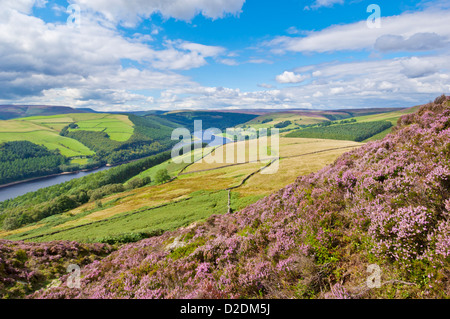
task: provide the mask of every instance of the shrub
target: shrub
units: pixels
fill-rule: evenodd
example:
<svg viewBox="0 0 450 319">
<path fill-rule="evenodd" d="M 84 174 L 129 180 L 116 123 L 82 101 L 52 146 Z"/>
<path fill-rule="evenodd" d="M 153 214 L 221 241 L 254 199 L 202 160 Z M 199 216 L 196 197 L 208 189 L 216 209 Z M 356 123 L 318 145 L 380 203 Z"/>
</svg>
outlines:
<svg viewBox="0 0 450 319">
<path fill-rule="evenodd" d="M 15 216 L 8 216 L 10 217 L 6 217 L 3 222 L 3 229 L 9 231 L 7 230 L 12 230 L 16 229 L 20 227 L 20 224 L 17 217 Z"/>
<path fill-rule="evenodd" d="M 168 172 L 167 169 L 160 169 L 162 170 L 158 170 L 155 176 L 155 182 L 158 184 L 164 183 L 170 180 L 171 178 L 171 177 Z"/>
<path fill-rule="evenodd" d="M 89 198 L 90 196 L 90 201 L 93 201 L 98 200 L 108 195 L 119 193 L 125 191 L 124 185 L 120 184 L 109 184 L 104 186 L 103 186 L 98 189 L 91 191 L 88 192 Z"/>
<path fill-rule="evenodd" d="M 142 178 L 137 177 L 128 182 L 127 187 L 130 189 L 134 189 L 142 187 L 151 183 L 151 179 L 150 177 L 146 177 Z"/>
<path fill-rule="evenodd" d="M 284 128 L 292 124 L 292 122 L 290 121 L 285 121 L 274 125 L 275 128 Z"/>
</svg>

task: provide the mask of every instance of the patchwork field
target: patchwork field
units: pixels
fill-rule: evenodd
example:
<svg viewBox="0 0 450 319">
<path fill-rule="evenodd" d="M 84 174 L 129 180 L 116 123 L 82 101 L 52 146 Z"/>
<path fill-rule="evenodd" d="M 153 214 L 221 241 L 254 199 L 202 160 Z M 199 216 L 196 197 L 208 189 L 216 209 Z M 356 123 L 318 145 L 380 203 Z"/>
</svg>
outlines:
<svg viewBox="0 0 450 319">
<path fill-rule="evenodd" d="M 43 145 L 51 150 L 59 149 L 62 155 L 69 157 L 86 156 L 94 155 L 96 153 L 76 140 L 59 135 L 59 132 L 70 123 L 76 123 L 78 126 L 77 130 L 100 131 L 108 133 L 111 139 L 118 141 L 126 141 L 132 136 L 134 131 L 133 124 L 126 115 L 86 113 L 77 113 L 73 114 L 69 114 L 49 116 L 37 116 L 17 119 L 4 121 L 0 121 L 0 143 L 4 142 L 24 140 L 40 145 Z"/>
<path fill-rule="evenodd" d="M 66 137 L 60 136 L 58 132 L 42 127 L 42 129 L 36 129 L 35 124 L 31 123 L 31 125 L 27 128 L 28 123 L 20 123 L 19 132 L 9 131 L 10 132 L 0 131 L 0 143 L 14 141 L 28 141 L 40 145 L 42 145 L 51 150 L 59 149 L 62 155 L 69 157 L 80 156 L 87 156 L 95 154 L 94 152 L 81 143 L 75 140 Z M 4 123 L 0 123 L 1 126 Z M 27 130 L 29 131 L 22 131 Z"/>
<path fill-rule="evenodd" d="M 410 114 L 416 112 L 418 109 L 418 107 L 414 107 L 410 108 L 402 109 L 400 110 L 386 113 L 355 117 L 353 118 L 357 120 L 357 122 L 364 122 L 383 121 L 389 121 L 394 125 L 396 124 L 398 119 L 402 116 L 406 114 Z"/>
<path fill-rule="evenodd" d="M 417 111 L 419 107 L 415 106 L 417 107 L 408 108 L 396 111 L 385 113 L 356 117 L 352 118 L 361 123 L 365 122 L 382 121 L 389 121 L 395 126 L 399 118 L 404 115 L 413 113 Z M 388 135 L 392 131 L 392 127 L 388 129 L 375 135 L 367 139 L 363 142 L 368 142 L 381 139 Z"/>
<path fill-rule="evenodd" d="M 133 123 L 129 120 L 128 116 L 122 115 L 102 115 L 97 118 L 82 120 L 77 122 L 78 128 L 77 130 L 82 130 L 95 131 L 106 132 L 110 137 L 110 139 L 115 140 L 121 142 L 126 141 L 132 136 L 134 132 Z"/>
<path fill-rule="evenodd" d="M 293 124 L 291 124 L 282 129 L 293 129 L 300 125 L 316 124 L 327 120 L 326 118 L 321 116 L 301 115 L 294 113 L 272 113 L 263 115 L 256 118 L 242 125 L 236 127 L 251 127 L 255 129 L 266 128 L 270 128 L 277 124 L 287 121 L 289 121 Z"/>
<path fill-rule="evenodd" d="M 171 230 L 188 225 L 193 222 L 201 220 L 213 214 L 223 214 L 227 212 L 228 189 L 232 188 L 231 193 L 231 206 L 234 210 L 242 208 L 294 181 L 297 176 L 313 172 L 331 163 L 341 154 L 363 144 L 346 141 L 292 138 L 280 138 L 280 160 L 272 164 L 279 167 L 277 174 L 267 175 L 261 173 L 261 169 L 267 165 L 265 162 L 245 163 L 234 165 L 223 163 L 219 165 L 212 163 L 201 162 L 192 164 L 176 164 L 171 160 L 143 172 L 140 176 L 152 176 L 157 169 L 165 168 L 176 178 L 172 181 L 161 185 L 153 185 L 109 196 L 99 201 L 91 202 L 66 213 L 49 217 L 25 228 L 7 232 L 0 232 L 0 237 L 15 240 L 44 241 L 55 240 L 101 241 L 108 236 L 121 236 L 139 233 L 151 234 L 155 232 Z M 205 160 L 211 155 L 209 150 L 205 150 Z M 268 177 L 271 182 L 267 183 Z"/>
</svg>

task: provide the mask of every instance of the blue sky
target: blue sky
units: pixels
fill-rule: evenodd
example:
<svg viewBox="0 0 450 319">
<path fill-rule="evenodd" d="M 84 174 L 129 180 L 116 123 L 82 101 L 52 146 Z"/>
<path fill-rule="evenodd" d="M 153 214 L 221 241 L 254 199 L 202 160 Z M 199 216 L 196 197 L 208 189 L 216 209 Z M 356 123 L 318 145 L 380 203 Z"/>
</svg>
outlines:
<svg viewBox="0 0 450 319">
<path fill-rule="evenodd" d="M 331 109 L 369 107 L 405 107 L 427 102 L 437 96 L 450 91 L 450 61 L 449 56 L 450 30 L 448 1 L 406 0 L 402 1 L 370 0 L 287 0 L 279 1 L 257 0 L 75 0 L 68 1 L 21 0 L 0 0 L 3 9 L 0 15 L 0 104 L 43 104 L 93 108 L 99 110 L 193 109 L 290 108 Z M 370 26 L 367 21 L 372 12 L 367 11 L 370 4 L 377 4 L 381 14 L 379 27 Z M 79 10 L 74 26 L 67 23 L 70 13 L 66 11 L 70 5 Z"/>
</svg>

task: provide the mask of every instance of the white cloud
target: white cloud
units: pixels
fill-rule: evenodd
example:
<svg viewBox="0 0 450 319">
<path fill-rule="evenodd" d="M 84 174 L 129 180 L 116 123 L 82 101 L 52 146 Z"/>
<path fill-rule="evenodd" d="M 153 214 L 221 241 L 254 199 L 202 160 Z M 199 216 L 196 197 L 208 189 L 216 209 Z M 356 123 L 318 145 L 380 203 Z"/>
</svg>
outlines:
<svg viewBox="0 0 450 319">
<path fill-rule="evenodd" d="M 294 26 L 289 27 L 286 31 L 288 34 L 295 35 L 302 34 L 305 32 L 300 30 L 299 30 Z"/>
<path fill-rule="evenodd" d="M 240 64 L 235 60 L 233 59 L 219 59 L 218 62 L 229 66 L 236 66 Z"/>
<path fill-rule="evenodd" d="M 325 52 L 359 50 L 373 49 L 378 40 L 378 47 L 380 47 L 380 43 L 385 45 L 385 48 L 389 48 L 392 44 L 386 43 L 386 40 L 393 39 L 386 36 L 399 36 L 404 40 L 412 37 L 414 42 L 406 40 L 406 44 L 415 48 L 429 48 L 431 44 L 428 38 L 422 34 L 433 34 L 435 38 L 439 36 L 439 42 L 450 39 L 450 30 L 448 20 L 450 11 L 446 10 L 437 11 L 433 10 L 428 10 L 422 12 L 406 13 L 396 16 L 382 17 L 382 28 L 368 28 L 366 21 L 362 21 L 350 24 L 332 26 L 320 31 L 309 32 L 306 36 L 300 37 L 290 37 L 282 36 L 266 43 L 265 44 L 271 47 L 278 53 L 282 53 L 287 51 L 300 52 Z M 408 45 L 404 48 L 408 49 Z"/>
<path fill-rule="evenodd" d="M 300 71 L 321 74 L 319 78 L 313 78 L 306 84 L 285 87 L 281 89 L 273 89 L 271 85 L 261 84 L 257 85 L 267 90 L 249 92 L 243 92 L 238 89 L 195 86 L 188 88 L 171 89 L 154 102 L 166 108 L 214 108 L 218 109 L 227 108 L 235 109 L 240 108 L 303 108 L 324 109 L 378 107 L 406 107 L 428 102 L 444 92 L 450 92 L 450 56 L 424 56 L 412 58 L 397 58 L 386 60 L 368 61 L 315 65 L 302 67 L 292 73 Z M 439 66 L 434 73 L 428 71 L 428 75 L 420 77 L 410 77 L 433 69 L 432 66 Z"/>
<path fill-rule="evenodd" d="M 214 46 L 209 46 L 196 43 L 188 42 L 179 42 L 179 44 L 177 44 L 177 47 L 187 51 L 195 52 L 200 54 L 205 57 L 214 57 L 225 53 L 226 49 L 222 47 Z"/>
<path fill-rule="evenodd" d="M 313 96 L 313 97 L 318 98 L 322 97 L 325 95 L 320 91 L 318 91 L 314 93 Z"/>
<path fill-rule="evenodd" d="M 162 48 L 155 48 L 152 37 L 139 34 L 127 38 L 115 28 L 117 23 L 132 24 L 150 15 L 153 9 L 167 17 L 171 16 L 181 19 L 182 12 L 176 10 L 185 8 L 185 18 L 194 6 L 197 12 L 214 19 L 228 13 L 238 13 L 229 8 L 244 1 L 229 1 L 215 11 L 206 11 L 221 1 L 184 1 L 185 7 L 180 6 L 181 0 L 141 2 L 137 0 L 113 1 L 78 1 L 84 5 L 82 28 L 72 29 L 63 24 L 47 23 L 36 17 L 27 16 L 33 5 L 46 3 L 29 0 L 0 1 L 10 6 L 0 12 L 0 104 L 12 100 L 16 103 L 51 104 L 91 107 L 101 110 L 117 110 L 144 109 L 160 107 L 168 109 L 185 108 L 331 108 L 385 106 L 406 106 L 426 102 L 444 92 L 450 92 L 450 57 L 443 49 L 432 55 L 348 63 L 337 62 L 305 66 L 285 72 L 276 77 L 277 82 L 296 84 L 277 89 L 268 84 L 259 84 L 260 91 L 244 92 L 237 88 L 205 87 L 176 72 L 206 65 L 211 61 L 233 65 L 237 63 L 237 55 L 220 46 L 211 46 L 180 40 L 164 40 Z M 270 44 L 278 43 L 281 51 L 318 52 L 349 50 L 377 49 L 383 52 L 406 50 L 427 50 L 443 48 L 450 36 L 447 20 L 448 12 L 426 11 L 383 18 L 382 30 L 366 28 L 365 21 L 347 25 L 333 26 L 318 32 L 302 33 L 303 37 L 279 37 Z M 106 18 L 100 21 L 93 9 L 112 4 L 104 13 Z M 125 5 L 142 3 L 145 9 L 139 13 Z M 245 63 L 272 63 L 268 60 L 250 57 Z M 124 60 L 130 67 L 121 67 Z"/>
<path fill-rule="evenodd" d="M 307 77 L 300 74 L 297 74 L 293 72 L 287 71 L 286 71 L 280 75 L 276 76 L 276 81 L 279 83 L 287 84 L 288 83 L 299 83 L 304 81 Z"/>
<path fill-rule="evenodd" d="M 344 2 L 344 0 L 316 0 L 313 4 L 309 6 L 305 6 L 304 10 L 317 9 L 321 7 L 331 7 L 335 5 L 336 4 L 343 4 Z"/>
<path fill-rule="evenodd" d="M 420 59 L 416 57 L 411 58 L 402 60 L 401 64 L 404 68 L 400 71 L 404 74 L 409 78 L 417 78 L 426 76 L 434 74 L 439 70 L 439 66 L 435 64 L 431 61 L 424 59 Z"/>
<path fill-rule="evenodd" d="M 398 35 L 384 35 L 378 38 L 375 43 L 374 47 L 378 50 L 383 52 L 398 51 L 426 51 L 443 48 L 449 44 L 447 37 L 441 36 L 435 33 L 416 33 L 408 38 Z"/>
<path fill-rule="evenodd" d="M 260 83 L 262 84 L 258 84 L 258 88 L 259 87 L 267 89 L 271 89 L 275 87 L 274 86 L 270 84 L 264 83 Z"/>
<path fill-rule="evenodd" d="M 272 61 L 265 59 L 251 59 L 247 61 L 247 63 L 256 64 L 273 64 L 273 61 Z"/>
<path fill-rule="evenodd" d="M 240 13 L 245 0 L 72 0 L 84 9 L 91 10 L 102 14 L 107 20 L 117 24 L 121 23 L 127 26 L 131 26 L 135 25 L 142 19 L 148 18 L 155 13 L 160 13 L 166 18 L 173 18 L 188 21 L 200 14 L 208 18 L 215 19 L 221 18 L 228 14 L 236 15 Z"/>
<path fill-rule="evenodd" d="M 0 0 L 0 7 L 2 11 L 7 10 L 16 10 L 23 13 L 30 13 L 31 11 L 34 6 L 39 7 L 45 7 L 45 6 L 47 2 L 46 0 Z"/>
<path fill-rule="evenodd" d="M 84 14 L 81 28 L 71 28 L 65 24 L 46 23 L 41 19 L 25 14 L 37 2 L 31 1 L 22 1 L 0 12 L 0 100 L 4 101 L 54 103 L 81 106 L 90 103 L 94 106 L 108 104 L 124 103 L 128 100 L 135 102 L 139 100 L 146 101 L 147 96 L 129 93 L 123 90 L 158 90 L 170 87 L 186 87 L 197 85 L 191 80 L 170 70 L 186 70 L 208 64 L 207 58 L 216 59 L 227 52 L 225 48 L 182 41 L 166 41 L 165 48 L 157 50 L 151 47 L 152 38 L 147 35 L 137 34 L 130 38 L 126 38 L 113 28 L 103 26 L 94 18 L 88 14 Z M 124 60 L 130 61 L 132 65 L 141 65 L 140 69 L 131 66 L 125 69 L 121 66 Z"/>
</svg>

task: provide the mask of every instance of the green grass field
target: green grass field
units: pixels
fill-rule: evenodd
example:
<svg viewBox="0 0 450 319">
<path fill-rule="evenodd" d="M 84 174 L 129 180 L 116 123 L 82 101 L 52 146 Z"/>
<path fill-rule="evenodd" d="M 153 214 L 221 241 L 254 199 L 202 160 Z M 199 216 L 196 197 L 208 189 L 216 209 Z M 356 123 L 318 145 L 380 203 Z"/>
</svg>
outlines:
<svg viewBox="0 0 450 319">
<path fill-rule="evenodd" d="M 356 117 L 352 118 L 361 123 L 365 122 L 380 121 L 389 121 L 395 126 L 397 122 L 400 117 L 406 114 L 410 114 L 416 112 L 419 108 L 419 106 L 415 106 L 415 107 L 404 109 L 397 111 L 380 114 L 371 115 Z M 382 139 L 392 132 L 392 127 L 371 137 L 362 142 L 368 142 Z"/>
<path fill-rule="evenodd" d="M 402 116 L 406 114 L 410 114 L 415 112 L 417 111 L 419 107 L 418 106 L 410 108 L 404 109 L 397 111 L 379 114 L 356 117 L 352 118 L 357 120 L 357 122 L 363 122 L 384 121 L 389 121 L 394 125 L 396 125 L 398 119 Z"/>
<path fill-rule="evenodd" d="M 91 202 L 66 213 L 49 217 L 27 227 L 8 232 L 0 230 L 0 238 L 15 240 L 43 241 L 56 240 L 99 241 L 105 236 L 115 236 L 139 232 L 166 231 L 189 225 L 190 223 L 203 220 L 213 214 L 222 214 L 227 212 L 227 188 L 238 187 L 232 190 L 232 207 L 235 211 L 246 206 L 294 181 L 300 175 L 311 173 L 331 163 L 341 154 L 361 145 L 360 143 L 345 141 L 293 138 L 281 138 L 279 169 L 277 173 L 269 176 L 258 172 L 265 164 L 260 162 L 256 163 L 244 163 L 232 166 L 212 164 L 200 162 L 193 164 L 173 181 L 162 185 L 152 185 L 112 195 L 101 200 L 101 205 L 97 202 Z M 141 174 L 151 174 L 158 169 L 165 168 L 175 176 L 186 164 L 176 164 L 169 160 Z M 271 183 L 266 183 L 269 177 Z"/>
<path fill-rule="evenodd" d="M 118 141 L 126 141 L 133 135 L 134 131 L 133 124 L 126 115 L 103 114 L 89 113 L 81 113 L 77 114 L 69 114 L 49 116 L 37 116 L 5 121 L 0 121 L 0 143 L 4 142 L 24 140 L 40 145 L 44 146 L 51 150 L 59 149 L 62 155 L 69 157 L 86 156 L 94 155 L 96 153 L 78 141 L 67 137 L 60 136 L 59 132 L 67 125 L 74 122 L 79 126 L 78 130 L 99 131 L 103 131 L 109 134 L 110 139 Z"/>
<path fill-rule="evenodd" d="M 239 127 L 251 127 L 255 129 L 266 128 L 271 128 L 275 125 L 282 122 L 291 120 L 292 124 L 284 128 L 285 130 L 290 129 L 295 129 L 299 125 L 316 124 L 327 120 L 326 118 L 319 116 L 309 116 L 296 114 L 294 113 L 281 112 L 277 113 L 272 113 L 263 115 L 256 118 L 246 123 L 236 126 Z M 265 123 L 261 123 L 267 120 L 272 120 Z"/>
<path fill-rule="evenodd" d="M 225 191 L 211 192 L 205 191 L 200 191 L 193 194 L 191 198 L 170 204 L 159 208 L 147 209 L 129 213 L 113 218 L 86 225 L 82 227 L 70 229 L 53 234 L 46 234 L 46 231 L 70 218 L 57 216 L 47 219 L 47 226 L 38 230 L 33 230 L 14 236 L 10 238 L 14 240 L 20 240 L 24 238 L 35 236 L 42 236 L 32 240 L 38 242 L 57 240 L 64 240 L 67 238 L 82 242 L 96 242 L 100 241 L 104 238 L 133 233 L 143 233 L 162 232 L 174 230 L 178 228 L 187 226 L 194 222 L 201 222 L 213 214 L 223 214 L 227 212 L 228 193 Z M 257 201 L 260 197 L 247 198 L 244 200 L 240 199 L 238 194 L 234 193 L 232 196 L 234 204 L 233 208 L 237 210 L 245 207 L 248 203 Z"/>
<path fill-rule="evenodd" d="M 127 116 L 121 115 L 102 115 L 103 116 L 96 118 L 87 120 L 83 120 L 76 122 L 79 128 L 74 130 L 79 130 L 96 131 L 105 132 L 109 135 L 111 140 L 115 140 L 121 142 L 127 141 L 133 134 L 134 132 L 133 124 L 129 120 Z"/>
<path fill-rule="evenodd" d="M 160 164 L 153 167 L 143 172 L 138 175 L 131 178 L 124 184 L 126 185 L 130 181 L 135 178 L 141 178 L 150 177 L 153 182 L 155 179 L 156 173 L 160 170 L 166 169 L 171 177 L 175 177 L 185 168 L 191 164 L 189 163 L 185 163 L 185 159 L 189 159 L 193 161 L 195 157 L 204 156 L 201 154 L 205 154 L 205 155 L 214 149 L 210 147 L 211 148 L 207 148 L 195 150 L 190 154 L 186 154 L 178 157 L 179 161 L 176 162 L 172 159 Z"/>
<path fill-rule="evenodd" d="M 69 157 L 80 156 L 87 156 L 95 154 L 94 152 L 81 143 L 75 140 L 66 137 L 60 136 L 57 132 L 48 130 L 34 130 L 36 131 L 20 132 L 0 132 L 0 143 L 4 142 L 25 140 L 39 145 L 42 145 L 51 150 L 59 149 L 62 155 Z"/>
</svg>

